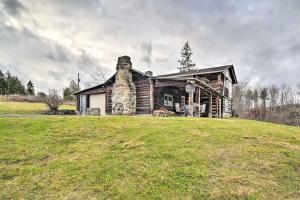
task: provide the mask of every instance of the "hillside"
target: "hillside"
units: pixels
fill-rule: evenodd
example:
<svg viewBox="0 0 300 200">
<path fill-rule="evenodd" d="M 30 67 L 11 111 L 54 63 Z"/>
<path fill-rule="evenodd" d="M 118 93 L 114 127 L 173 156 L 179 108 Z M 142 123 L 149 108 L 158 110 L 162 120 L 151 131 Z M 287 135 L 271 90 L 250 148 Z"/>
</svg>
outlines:
<svg viewBox="0 0 300 200">
<path fill-rule="evenodd" d="M 40 116 L 41 117 L 18 118 L 4 117 L 0 118 L 0 184 L 1 198 L 25 198 L 29 199 L 38 198 L 55 199 L 59 198 L 74 199 L 83 198 L 87 196 L 94 198 L 140 199 L 144 198 L 185 199 L 300 199 L 300 128 L 253 121 L 233 119 L 159 118 L 151 117 L 57 117 Z"/>
</svg>

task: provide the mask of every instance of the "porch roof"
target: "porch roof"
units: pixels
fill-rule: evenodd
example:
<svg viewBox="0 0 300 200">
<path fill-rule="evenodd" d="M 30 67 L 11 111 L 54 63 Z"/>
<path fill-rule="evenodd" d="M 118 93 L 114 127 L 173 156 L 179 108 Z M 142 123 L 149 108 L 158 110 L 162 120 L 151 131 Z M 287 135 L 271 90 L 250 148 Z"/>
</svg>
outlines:
<svg viewBox="0 0 300 200">
<path fill-rule="evenodd" d="M 235 73 L 234 66 L 232 65 L 225 65 L 223 66 L 213 67 L 209 68 L 205 68 L 188 71 L 184 72 L 180 72 L 168 74 L 164 74 L 156 76 L 156 78 L 171 77 L 173 78 L 178 77 L 182 77 L 194 75 L 211 74 L 216 73 L 223 72 L 228 69 L 230 74 L 233 81 L 233 84 L 236 84 L 237 82 L 236 74 Z"/>
<path fill-rule="evenodd" d="M 196 78 L 180 77 L 154 77 L 151 79 L 161 80 L 165 80 L 182 81 L 193 81 L 203 89 L 209 92 L 211 92 L 225 98 L 230 99 L 224 95 L 208 85 L 202 81 Z"/>
</svg>

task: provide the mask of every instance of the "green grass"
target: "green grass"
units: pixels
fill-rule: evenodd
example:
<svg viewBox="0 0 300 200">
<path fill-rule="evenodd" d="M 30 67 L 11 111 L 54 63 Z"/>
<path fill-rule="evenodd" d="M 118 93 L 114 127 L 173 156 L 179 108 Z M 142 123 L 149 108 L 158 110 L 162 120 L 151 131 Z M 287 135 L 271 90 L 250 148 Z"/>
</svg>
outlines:
<svg viewBox="0 0 300 200">
<path fill-rule="evenodd" d="M 45 104 L 41 103 L 37 103 L 19 102 L 1 102 L 0 100 L 0 114 L 39 114 L 43 111 L 47 110 L 47 108 Z M 75 106 L 66 105 L 62 105 L 59 109 L 75 109 Z"/>
<path fill-rule="evenodd" d="M 0 199 L 11 199 L 110 199 L 300 199 L 300 128 L 254 121 L 234 119 L 173 118 L 137 117 L 115 117 L 39 116 L 41 117 L 22 118 L 4 117 L 0 118 Z"/>
</svg>

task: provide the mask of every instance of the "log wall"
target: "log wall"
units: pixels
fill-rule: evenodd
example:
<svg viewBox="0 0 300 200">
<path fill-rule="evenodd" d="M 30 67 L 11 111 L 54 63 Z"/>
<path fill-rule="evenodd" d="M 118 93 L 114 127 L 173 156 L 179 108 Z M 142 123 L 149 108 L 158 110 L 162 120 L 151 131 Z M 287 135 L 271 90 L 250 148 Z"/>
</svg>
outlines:
<svg viewBox="0 0 300 200">
<path fill-rule="evenodd" d="M 136 114 L 150 114 L 150 80 L 146 77 L 142 75 L 135 72 L 133 72 L 133 80 L 136 87 Z M 112 114 L 112 88 L 113 83 L 112 82 L 109 87 L 108 85 L 106 88 L 106 113 L 108 114 Z"/>
<path fill-rule="evenodd" d="M 178 88 L 169 86 L 167 87 L 156 87 L 154 90 L 154 110 L 158 109 L 163 108 L 167 109 L 171 111 L 175 111 L 175 103 L 180 103 L 181 97 L 182 96 L 186 96 L 186 95 L 185 91 L 179 90 Z M 173 105 L 171 106 L 164 106 L 164 94 L 170 95 L 173 96 Z"/>
</svg>

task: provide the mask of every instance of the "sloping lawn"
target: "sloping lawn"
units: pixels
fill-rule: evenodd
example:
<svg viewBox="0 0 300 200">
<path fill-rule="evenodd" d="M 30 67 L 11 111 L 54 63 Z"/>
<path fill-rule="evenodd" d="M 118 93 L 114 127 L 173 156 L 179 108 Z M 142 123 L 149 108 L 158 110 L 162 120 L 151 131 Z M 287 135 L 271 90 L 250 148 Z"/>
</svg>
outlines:
<svg viewBox="0 0 300 200">
<path fill-rule="evenodd" d="M 300 199 L 300 128 L 246 120 L 232 119 L 164 118 L 146 117 L 114 117 L 43 116 L 30 118 L 0 117 L 0 199 L 7 199 L 114 199 Z"/>
<path fill-rule="evenodd" d="M 41 103 L 37 103 L 21 102 L 1 102 L 0 100 L 0 115 L 3 114 L 21 114 L 19 115 L 28 114 L 39 114 L 43 111 L 48 109 L 47 108 L 45 104 Z M 74 109 L 75 111 L 75 106 L 67 105 L 63 105 L 58 109 Z"/>
</svg>

